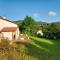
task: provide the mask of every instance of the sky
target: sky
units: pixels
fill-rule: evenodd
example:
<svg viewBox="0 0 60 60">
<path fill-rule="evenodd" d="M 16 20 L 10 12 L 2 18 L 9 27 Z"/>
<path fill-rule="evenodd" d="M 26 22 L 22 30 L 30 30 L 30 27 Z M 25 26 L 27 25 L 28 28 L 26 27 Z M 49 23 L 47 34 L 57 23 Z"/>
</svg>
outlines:
<svg viewBox="0 0 60 60">
<path fill-rule="evenodd" d="M 7 18 L 7 19 L 14 20 L 23 20 L 26 16 L 30 16 L 37 21 L 50 22 L 59 22 L 60 20 L 60 0 L 0 0 L 0 16 L 3 16 Z"/>
</svg>

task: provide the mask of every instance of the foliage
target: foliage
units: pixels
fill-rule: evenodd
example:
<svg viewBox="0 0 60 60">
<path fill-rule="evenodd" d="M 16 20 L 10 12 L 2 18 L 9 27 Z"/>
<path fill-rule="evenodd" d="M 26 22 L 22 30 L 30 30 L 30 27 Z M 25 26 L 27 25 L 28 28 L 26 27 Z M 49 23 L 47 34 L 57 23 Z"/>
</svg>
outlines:
<svg viewBox="0 0 60 60">
<path fill-rule="evenodd" d="M 5 40 L 4 41 L 0 42 L 0 46 L 1 46 L 1 43 L 4 43 L 5 46 L 4 46 L 5 48 L 2 47 L 0 48 L 0 60 L 60 60 L 60 42 L 56 40 L 56 41 L 54 40 L 53 41 L 48 39 L 38 38 L 37 37 L 31 37 L 33 39 L 29 43 L 26 44 L 22 44 L 22 43 L 16 43 L 16 42 L 13 42 L 13 44 L 11 45 L 8 44 L 9 42 Z M 7 46 L 8 46 L 8 47 Z M 6 48 L 7 47 L 7 48 Z"/>
<path fill-rule="evenodd" d="M 24 20 L 21 25 L 20 30 L 24 33 L 28 34 L 29 35 L 34 35 L 36 31 L 36 30 L 39 26 L 35 20 L 31 17 L 26 16 Z"/>
<path fill-rule="evenodd" d="M 45 29 L 43 30 L 44 34 L 44 37 L 52 39 L 59 39 L 60 37 L 60 25 L 59 24 L 55 24 L 54 23 L 47 25 Z"/>
</svg>

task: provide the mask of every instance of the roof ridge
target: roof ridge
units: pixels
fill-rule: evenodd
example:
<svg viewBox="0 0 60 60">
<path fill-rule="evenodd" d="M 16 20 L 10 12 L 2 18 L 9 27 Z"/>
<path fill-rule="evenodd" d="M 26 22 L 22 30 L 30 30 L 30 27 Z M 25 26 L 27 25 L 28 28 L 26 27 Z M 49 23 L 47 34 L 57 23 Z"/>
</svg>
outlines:
<svg viewBox="0 0 60 60">
<path fill-rule="evenodd" d="M 5 19 L 2 17 L 0 17 L 0 19 L 2 19 L 12 23 L 16 24 L 16 23 L 10 20 L 6 19 Z"/>
</svg>

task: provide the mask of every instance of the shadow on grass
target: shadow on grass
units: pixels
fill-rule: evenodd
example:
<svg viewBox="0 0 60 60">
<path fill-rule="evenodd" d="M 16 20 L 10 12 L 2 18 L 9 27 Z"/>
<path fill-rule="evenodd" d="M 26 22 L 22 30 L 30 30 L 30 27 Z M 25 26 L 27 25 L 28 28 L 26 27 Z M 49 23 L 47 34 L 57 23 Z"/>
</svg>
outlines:
<svg viewBox="0 0 60 60">
<path fill-rule="evenodd" d="M 42 47 L 43 46 L 40 46 L 36 44 L 28 44 L 26 45 L 27 49 L 27 55 L 30 55 L 30 59 L 33 55 L 33 57 L 37 58 L 37 60 L 41 60 L 39 59 L 43 60 L 47 60 L 47 59 L 49 55 L 49 53 L 47 49 Z M 36 47 L 36 45 L 37 45 L 37 46 Z M 32 57 L 32 59 L 33 59 L 33 58 Z"/>
<path fill-rule="evenodd" d="M 50 47 L 54 45 L 53 41 L 45 40 L 47 39 L 42 39 L 34 37 L 32 37 L 31 43 L 30 41 L 27 45 L 26 43 L 27 53 L 28 55 L 33 56 L 38 59 L 35 60 L 41 60 L 39 59 L 44 60 L 54 59 L 52 57 L 52 54 L 49 52 L 52 52 L 48 49 L 52 48 Z"/>
<path fill-rule="evenodd" d="M 31 56 L 30 57 L 30 60 L 32 56 L 33 57 L 38 59 L 39 60 L 41 59 L 42 60 L 46 58 L 49 52 L 48 53 L 47 49 L 42 48 L 41 46 L 37 46 L 34 44 L 28 44 L 26 45 L 27 49 L 27 55 Z M 32 59 L 33 59 L 34 58 L 32 58 Z"/>
</svg>

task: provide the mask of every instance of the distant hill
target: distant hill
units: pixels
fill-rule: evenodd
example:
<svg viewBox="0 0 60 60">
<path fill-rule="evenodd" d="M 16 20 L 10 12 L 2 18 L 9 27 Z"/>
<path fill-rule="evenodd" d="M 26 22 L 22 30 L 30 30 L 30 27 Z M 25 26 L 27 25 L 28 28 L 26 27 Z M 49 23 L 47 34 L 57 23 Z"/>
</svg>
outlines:
<svg viewBox="0 0 60 60">
<path fill-rule="evenodd" d="M 16 22 L 17 24 L 21 24 L 23 21 L 24 20 L 19 20 L 17 21 L 13 21 Z M 48 24 L 45 22 L 39 21 L 35 21 L 39 24 Z"/>
<path fill-rule="evenodd" d="M 60 22 L 52 22 L 55 24 L 60 24 Z"/>
<path fill-rule="evenodd" d="M 50 24 L 52 23 L 41 22 L 43 21 L 36 21 L 38 24 L 43 25 Z M 23 22 L 23 20 L 19 20 L 17 21 L 13 21 L 19 25 Z M 54 24 L 59 24 L 60 26 L 60 22 L 51 22 Z"/>
<path fill-rule="evenodd" d="M 40 21 L 37 21 L 38 24 L 43 25 L 48 24 L 48 23 Z"/>
<path fill-rule="evenodd" d="M 17 21 L 13 21 L 19 25 L 23 22 L 23 20 L 19 20 Z"/>
</svg>

